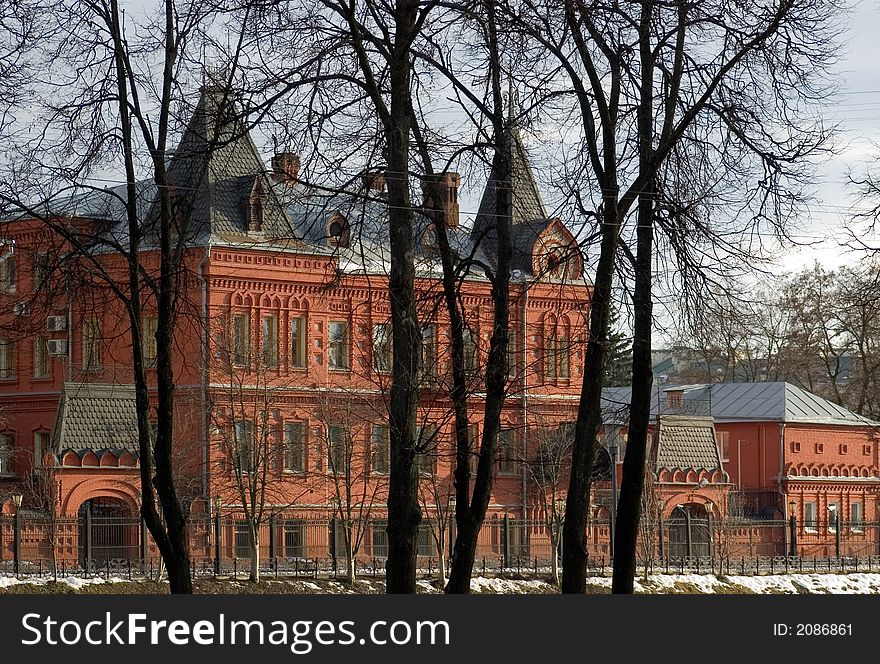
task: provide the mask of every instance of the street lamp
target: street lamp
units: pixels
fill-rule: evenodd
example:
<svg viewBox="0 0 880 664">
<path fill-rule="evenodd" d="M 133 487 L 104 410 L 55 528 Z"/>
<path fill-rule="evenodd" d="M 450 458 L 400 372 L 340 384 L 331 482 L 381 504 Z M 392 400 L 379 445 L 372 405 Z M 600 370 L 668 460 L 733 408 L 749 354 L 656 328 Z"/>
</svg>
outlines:
<svg viewBox="0 0 880 664">
<path fill-rule="evenodd" d="M 14 572 L 17 577 L 20 571 L 21 551 L 21 507 L 24 496 L 20 493 L 16 493 L 12 495 L 13 503 L 16 509 L 14 521 Z"/>
<path fill-rule="evenodd" d="M 789 518 L 790 540 L 790 555 L 797 558 L 797 528 L 796 509 L 797 505 L 796 501 L 792 500 L 789 503 Z"/>
<path fill-rule="evenodd" d="M 840 539 L 839 514 L 836 505 L 829 505 L 827 508 L 831 514 L 834 523 L 835 535 L 835 556 L 838 560 L 840 557 Z"/>
<path fill-rule="evenodd" d="M 212 504 L 214 515 L 214 524 L 215 552 L 214 569 L 215 575 L 219 575 L 221 571 L 221 559 L 222 555 L 221 536 L 222 530 L 221 509 L 222 503 L 219 495 L 215 495 L 212 499 Z"/>
</svg>

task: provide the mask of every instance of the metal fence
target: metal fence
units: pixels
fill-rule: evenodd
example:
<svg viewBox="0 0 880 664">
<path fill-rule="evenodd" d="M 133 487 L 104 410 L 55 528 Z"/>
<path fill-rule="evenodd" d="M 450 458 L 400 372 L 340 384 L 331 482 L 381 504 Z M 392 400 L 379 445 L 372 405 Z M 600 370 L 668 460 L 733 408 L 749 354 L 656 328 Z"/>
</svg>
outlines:
<svg viewBox="0 0 880 664">
<path fill-rule="evenodd" d="M 655 571 L 684 572 L 721 572 L 755 574 L 786 571 L 873 571 L 880 568 L 880 524 L 853 523 L 796 525 L 793 539 L 790 521 L 719 520 L 692 518 L 666 520 L 640 536 L 640 559 L 650 558 Z M 40 515 L 0 516 L 0 573 L 47 574 L 55 570 L 63 574 L 141 575 L 159 569 L 159 553 L 146 528 L 138 518 L 94 515 L 87 512 L 76 518 L 50 519 Z M 310 577 L 343 574 L 348 566 L 347 542 L 352 539 L 356 550 L 353 561 L 359 575 L 383 575 L 388 548 L 385 519 L 350 524 L 351 537 L 341 520 L 296 515 L 269 519 L 259 527 L 259 564 L 264 573 Z M 554 546 L 549 525 L 545 521 L 489 516 L 480 533 L 476 555 L 477 573 L 545 573 L 551 570 Z M 190 554 L 195 575 L 246 575 L 252 555 L 248 523 L 232 513 L 216 518 L 195 514 L 189 521 Z M 426 519 L 419 533 L 418 565 L 422 574 L 433 575 L 441 563 L 447 565 L 455 530 L 449 523 L 443 530 L 443 552 L 438 545 L 439 524 Z M 607 574 L 611 564 L 611 523 L 603 520 L 588 525 L 587 538 L 591 574 Z"/>
</svg>

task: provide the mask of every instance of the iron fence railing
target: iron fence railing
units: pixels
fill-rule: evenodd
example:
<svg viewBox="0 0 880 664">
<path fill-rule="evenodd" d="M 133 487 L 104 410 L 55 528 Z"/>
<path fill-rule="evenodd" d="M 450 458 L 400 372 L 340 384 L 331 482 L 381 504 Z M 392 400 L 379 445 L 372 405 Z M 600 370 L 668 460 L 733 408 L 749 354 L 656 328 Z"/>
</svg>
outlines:
<svg viewBox="0 0 880 664">
<path fill-rule="evenodd" d="M 639 557 L 658 571 L 767 573 L 771 571 L 880 571 L 880 523 L 848 522 L 797 523 L 793 534 L 790 521 L 697 518 L 691 517 L 647 523 L 639 537 Z M 159 569 L 160 555 L 143 523 L 137 518 L 104 517 L 85 514 L 79 517 L 54 519 L 29 514 L 0 517 L 0 573 L 45 575 L 50 573 L 119 576 L 151 574 Z M 260 525 L 257 552 L 260 567 L 264 573 L 298 577 L 317 577 L 344 573 L 351 563 L 360 575 L 384 575 L 387 540 L 385 519 L 346 523 L 340 520 L 296 515 L 268 519 Z M 554 565 L 554 548 L 559 555 L 561 526 L 538 519 L 520 519 L 487 517 L 477 543 L 476 564 L 477 573 L 548 573 Z M 234 513 L 215 518 L 195 514 L 189 521 L 190 555 L 195 575 L 246 575 L 251 565 L 252 549 L 248 524 Z M 419 534 L 419 571 L 432 576 L 441 564 L 448 566 L 455 525 L 426 519 Z M 611 522 L 602 517 L 589 523 L 586 534 L 591 574 L 604 574 L 611 569 Z"/>
</svg>

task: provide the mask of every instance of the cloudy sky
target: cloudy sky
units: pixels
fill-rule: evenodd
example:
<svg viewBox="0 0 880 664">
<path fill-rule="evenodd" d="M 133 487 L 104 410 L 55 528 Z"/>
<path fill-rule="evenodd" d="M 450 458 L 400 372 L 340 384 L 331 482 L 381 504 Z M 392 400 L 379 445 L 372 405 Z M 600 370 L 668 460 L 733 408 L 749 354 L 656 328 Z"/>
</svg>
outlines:
<svg viewBox="0 0 880 664">
<path fill-rule="evenodd" d="M 880 0 L 862 0 L 851 4 L 851 9 L 846 19 L 847 29 L 843 39 L 842 57 L 839 68 L 841 92 L 828 109 L 828 119 L 840 124 L 837 153 L 820 167 L 817 200 L 809 218 L 802 224 L 804 240 L 816 241 L 817 245 L 790 251 L 779 261 L 784 269 L 797 269 L 810 265 L 816 259 L 830 268 L 858 260 L 859 256 L 840 247 L 841 227 L 851 216 L 858 205 L 846 183 L 848 169 L 852 169 L 854 176 L 862 173 L 870 160 L 880 159 Z M 880 244 L 880 239 L 873 244 Z"/>
</svg>

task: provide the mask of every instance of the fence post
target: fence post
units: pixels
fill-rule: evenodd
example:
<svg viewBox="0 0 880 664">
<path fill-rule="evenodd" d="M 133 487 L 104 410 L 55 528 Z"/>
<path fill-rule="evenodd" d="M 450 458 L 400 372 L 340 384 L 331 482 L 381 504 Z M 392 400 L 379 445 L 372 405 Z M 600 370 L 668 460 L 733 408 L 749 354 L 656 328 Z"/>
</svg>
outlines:
<svg viewBox="0 0 880 664">
<path fill-rule="evenodd" d="M 276 543 L 275 539 L 276 535 L 275 530 L 276 524 L 275 515 L 271 515 L 269 519 L 269 559 L 274 561 L 276 554 Z"/>
<path fill-rule="evenodd" d="M 503 521 L 503 535 L 504 541 L 502 571 L 503 571 L 505 567 L 509 568 L 511 567 L 510 560 L 510 522 L 509 515 L 505 514 Z"/>
<path fill-rule="evenodd" d="M 146 575 L 149 555 L 148 530 L 145 520 L 141 519 L 141 535 L 140 539 L 142 563 L 142 572 Z"/>
<path fill-rule="evenodd" d="M 216 512 L 214 521 L 215 531 L 215 559 L 214 570 L 215 576 L 219 576 L 221 574 L 222 564 L 222 518 L 219 509 Z"/>
<path fill-rule="evenodd" d="M 88 573 L 91 569 L 92 563 L 92 513 L 90 507 L 85 510 L 85 528 L 86 532 L 85 551 L 85 556 L 86 570 Z"/>
<path fill-rule="evenodd" d="M 14 541 L 13 545 L 14 553 L 14 573 L 17 578 L 19 576 L 21 563 L 21 542 L 22 520 L 20 501 L 20 495 L 15 498 L 20 503 L 17 503 L 14 521 Z"/>
</svg>

